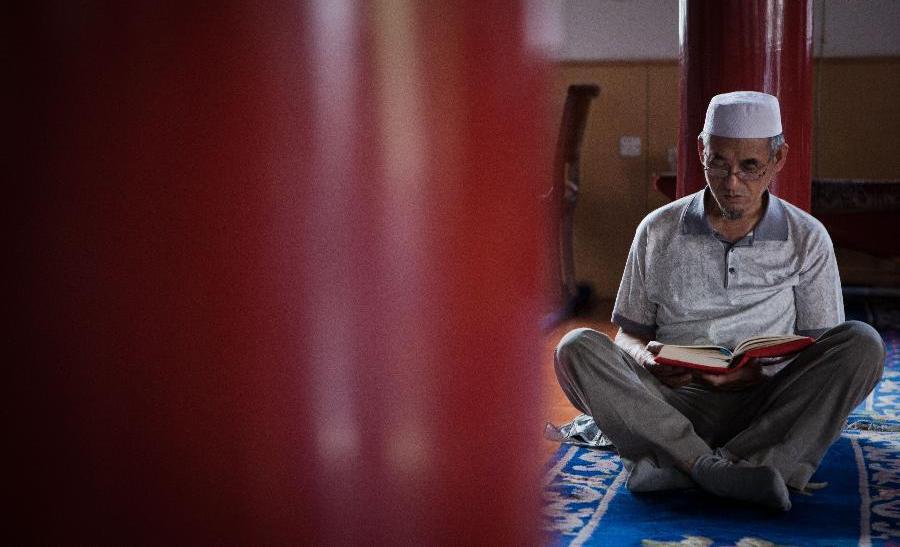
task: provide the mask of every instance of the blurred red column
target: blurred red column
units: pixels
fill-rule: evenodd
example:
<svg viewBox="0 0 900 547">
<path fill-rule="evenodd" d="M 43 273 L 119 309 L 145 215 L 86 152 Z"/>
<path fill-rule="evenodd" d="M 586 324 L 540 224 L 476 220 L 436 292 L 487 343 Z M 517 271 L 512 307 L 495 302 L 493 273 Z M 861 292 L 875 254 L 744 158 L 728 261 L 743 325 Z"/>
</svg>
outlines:
<svg viewBox="0 0 900 547">
<path fill-rule="evenodd" d="M 253 6 L 243 2 L 50 3 L 15 14 L 16 85 L 11 203 L 16 315 L 14 383 L 14 432 L 21 461 L 18 535 L 38 543 L 447 544 L 530 544 L 538 538 L 539 318 L 544 302 L 545 217 L 537 199 L 550 174 L 543 70 L 526 31 L 526 9 L 516 4 L 321 1 Z"/>
<path fill-rule="evenodd" d="M 812 89 L 812 3 L 808 0 L 787 1 L 777 0 L 682 0 L 680 10 L 680 117 L 676 193 L 679 198 L 705 187 L 705 181 L 696 150 L 696 140 L 703 126 L 705 112 L 710 99 L 716 94 L 739 90 L 751 90 L 769 93 L 779 97 L 785 138 L 790 147 L 788 162 L 770 188 L 776 195 L 808 211 L 810 207 L 811 173 Z"/>
</svg>

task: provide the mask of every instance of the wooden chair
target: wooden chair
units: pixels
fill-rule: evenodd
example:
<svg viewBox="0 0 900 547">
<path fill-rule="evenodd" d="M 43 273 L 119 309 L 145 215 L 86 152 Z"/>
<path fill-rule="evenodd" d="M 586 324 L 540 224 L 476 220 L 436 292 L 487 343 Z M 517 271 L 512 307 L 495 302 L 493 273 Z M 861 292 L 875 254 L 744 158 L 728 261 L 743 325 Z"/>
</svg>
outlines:
<svg viewBox="0 0 900 547">
<path fill-rule="evenodd" d="M 577 84 L 568 87 L 556 149 L 551 190 L 543 197 L 552 203 L 554 230 L 557 234 L 553 258 L 558 263 L 559 301 L 560 307 L 545 319 L 545 327 L 550 328 L 565 319 L 587 309 L 591 300 L 592 290 L 589 285 L 576 283 L 574 262 L 573 239 L 574 213 L 580 190 L 580 161 L 582 141 L 591 103 L 599 94 L 599 86 L 592 84 Z"/>
</svg>

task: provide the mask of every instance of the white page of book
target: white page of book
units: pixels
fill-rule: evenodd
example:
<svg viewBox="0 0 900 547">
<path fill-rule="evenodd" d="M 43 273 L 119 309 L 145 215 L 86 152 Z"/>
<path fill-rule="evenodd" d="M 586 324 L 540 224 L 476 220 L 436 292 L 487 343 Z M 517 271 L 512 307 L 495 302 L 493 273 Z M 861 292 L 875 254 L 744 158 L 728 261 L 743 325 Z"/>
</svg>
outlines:
<svg viewBox="0 0 900 547">
<path fill-rule="evenodd" d="M 803 339 L 806 337 L 793 335 L 785 335 L 783 336 L 765 336 L 749 338 L 741 342 L 735 349 L 735 353 L 741 353 L 753 349 L 775 345 L 796 340 Z"/>
<path fill-rule="evenodd" d="M 679 361 L 688 362 L 711 367 L 727 368 L 730 362 L 731 354 L 724 349 L 716 346 L 700 347 L 688 347 L 667 345 L 662 347 L 659 353 L 660 357 Z"/>
</svg>

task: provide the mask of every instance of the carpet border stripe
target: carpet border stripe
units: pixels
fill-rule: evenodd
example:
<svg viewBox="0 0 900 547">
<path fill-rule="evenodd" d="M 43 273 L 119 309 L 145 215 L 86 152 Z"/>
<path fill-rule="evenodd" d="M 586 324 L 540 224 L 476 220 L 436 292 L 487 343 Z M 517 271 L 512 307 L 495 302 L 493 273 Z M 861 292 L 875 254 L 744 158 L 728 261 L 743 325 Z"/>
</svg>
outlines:
<svg viewBox="0 0 900 547">
<path fill-rule="evenodd" d="M 860 530 L 859 547 L 871 547 L 871 501 L 869 493 L 868 475 L 862 450 L 856 438 L 852 438 L 851 443 L 854 453 L 856 461 L 858 476 L 860 499 Z"/>
<path fill-rule="evenodd" d="M 622 470 L 605 493 L 599 505 L 588 523 L 581 529 L 579 533 L 569 546 L 579 547 L 592 536 L 595 529 L 607 511 L 610 503 L 617 493 L 620 487 L 625 481 L 628 475 L 628 471 L 623 468 Z"/>
<path fill-rule="evenodd" d="M 550 484 L 555 476 L 561 472 L 562 470 L 574 456 L 580 447 L 572 446 L 567 452 L 544 476 L 544 485 L 546 486 Z"/>
</svg>

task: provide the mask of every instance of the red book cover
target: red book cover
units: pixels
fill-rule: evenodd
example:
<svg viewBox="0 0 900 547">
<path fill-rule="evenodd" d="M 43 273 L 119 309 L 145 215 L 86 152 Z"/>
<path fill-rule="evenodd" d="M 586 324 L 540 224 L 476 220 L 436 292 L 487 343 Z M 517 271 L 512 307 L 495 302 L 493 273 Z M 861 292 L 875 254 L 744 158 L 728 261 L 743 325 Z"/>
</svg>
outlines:
<svg viewBox="0 0 900 547">
<path fill-rule="evenodd" d="M 694 362 L 657 356 L 654 360 L 660 364 L 695 369 L 714 374 L 724 374 L 738 369 L 754 358 L 761 358 L 782 357 L 794 354 L 813 344 L 815 340 L 809 337 L 802 337 L 783 342 L 748 350 L 748 351 L 732 355 L 728 362 L 728 366 L 710 366 Z M 718 348 L 723 352 L 728 353 L 724 348 Z"/>
</svg>

